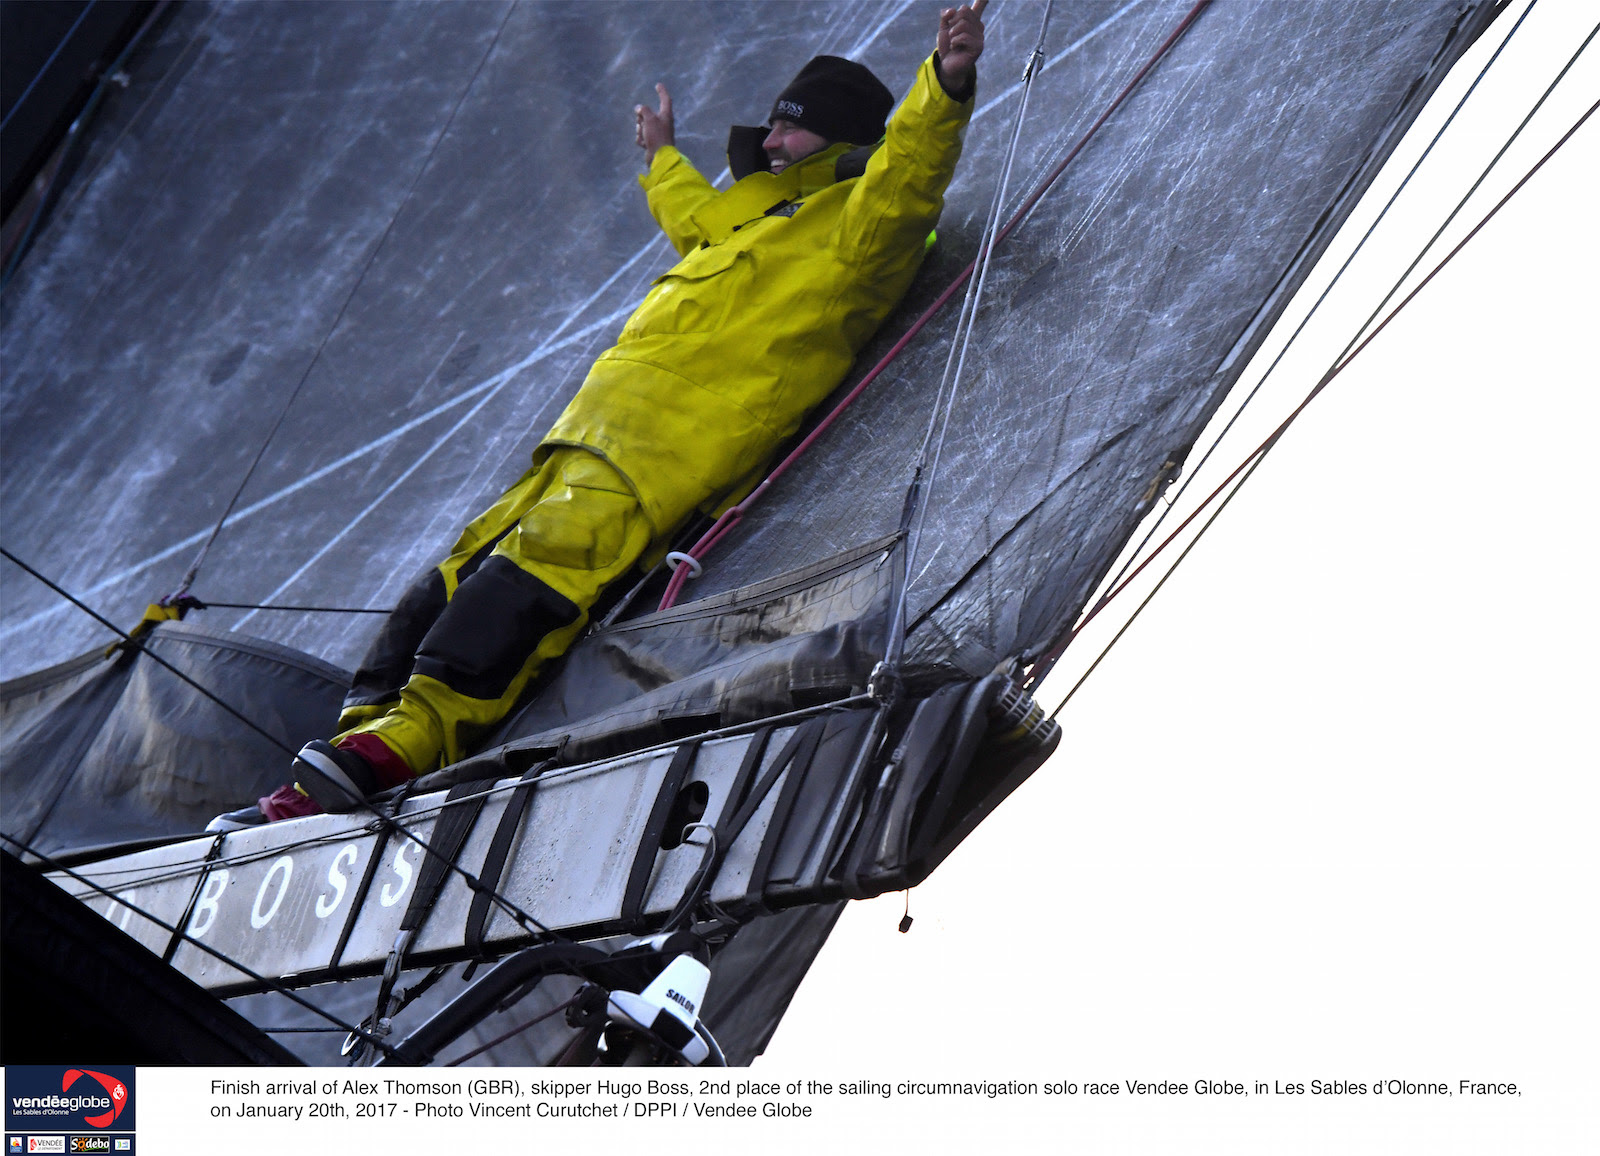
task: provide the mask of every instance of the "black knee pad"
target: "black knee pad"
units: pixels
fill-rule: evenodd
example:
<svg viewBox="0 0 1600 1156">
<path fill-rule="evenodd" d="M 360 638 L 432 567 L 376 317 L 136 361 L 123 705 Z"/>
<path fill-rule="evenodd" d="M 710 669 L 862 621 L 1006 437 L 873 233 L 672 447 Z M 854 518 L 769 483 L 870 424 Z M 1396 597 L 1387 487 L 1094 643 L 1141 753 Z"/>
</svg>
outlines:
<svg viewBox="0 0 1600 1156">
<path fill-rule="evenodd" d="M 462 584 L 417 648 L 413 672 L 436 679 L 457 692 L 478 699 L 499 699 L 545 635 L 576 622 L 582 610 L 577 604 L 501 556 L 491 556 Z"/>
<path fill-rule="evenodd" d="M 411 672 L 418 648 L 447 605 L 444 579 L 437 567 L 431 567 L 409 586 L 366 651 L 344 701 L 345 708 L 383 705 L 397 700 Z"/>
</svg>

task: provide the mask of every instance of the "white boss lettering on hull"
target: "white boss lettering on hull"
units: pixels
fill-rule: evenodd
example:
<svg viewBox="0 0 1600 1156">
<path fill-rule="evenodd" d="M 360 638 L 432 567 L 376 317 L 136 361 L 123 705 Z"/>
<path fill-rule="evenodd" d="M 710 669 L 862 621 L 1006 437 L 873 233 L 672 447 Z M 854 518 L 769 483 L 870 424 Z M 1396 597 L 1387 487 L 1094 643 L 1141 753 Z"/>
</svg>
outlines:
<svg viewBox="0 0 1600 1156">
<path fill-rule="evenodd" d="M 265 928 L 277 912 L 287 891 L 293 870 L 293 860 L 291 856 L 285 855 L 274 861 L 259 887 L 253 904 L 250 918 L 252 927 L 258 930 Z M 270 906 L 263 912 L 262 907 L 263 900 L 280 870 L 283 876 L 282 881 L 275 890 Z"/>
<path fill-rule="evenodd" d="M 347 888 L 348 878 L 341 869 L 341 865 L 354 866 L 358 858 L 358 851 L 356 845 L 350 844 L 341 848 L 329 866 L 326 877 L 328 883 L 333 889 L 331 896 L 326 892 L 318 896 L 315 906 L 315 915 L 320 919 L 325 919 L 339 908 Z"/>
<path fill-rule="evenodd" d="M 407 852 L 416 850 L 415 844 L 408 841 L 397 846 L 392 862 L 392 867 L 399 880 L 398 887 L 386 882 L 380 892 L 380 903 L 385 907 L 392 907 L 403 898 L 411 883 L 414 871 L 413 865 L 406 857 Z"/>
<path fill-rule="evenodd" d="M 218 901 L 228 885 L 229 872 L 227 868 L 220 868 L 208 875 L 200 896 L 196 902 L 188 931 L 189 935 L 196 938 L 203 936 L 213 925 L 218 913 Z"/>
</svg>

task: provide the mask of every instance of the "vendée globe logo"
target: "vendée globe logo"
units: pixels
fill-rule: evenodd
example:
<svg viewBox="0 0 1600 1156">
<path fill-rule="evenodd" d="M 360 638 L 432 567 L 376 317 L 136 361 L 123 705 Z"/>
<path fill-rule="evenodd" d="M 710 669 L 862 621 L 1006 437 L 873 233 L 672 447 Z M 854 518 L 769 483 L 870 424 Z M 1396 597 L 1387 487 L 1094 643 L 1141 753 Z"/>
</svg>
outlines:
<svg viewBox="0 0 1600 1156">
<path fill-rule="evenodd" d="M 100 1085 L 109 1097 L 109 1110 L 94 1116 L 85 1115 L 85 1123 L 96 1128 L 107 1128 L 121 1115 L 129 1101 L 128 1089 L 120 1079 L 97 1071 L 78 1069 L 68 1069 L 62 1076 L 62 1091 L 67 1092 L 80 1077 L 88 1077 Z"/>
<path fill-rule="evenodd" d="M 132 1130 L 133 1125 L 131 1084 L 133 1079 L 132 1069 L 113 1065 L 113 1072 L 80 1068 L 18 1067 L 6 1068 L 6 1131 L 54 1129 L 67 1130 L 84 1126 L 94 1129 Z"/>
</svg>

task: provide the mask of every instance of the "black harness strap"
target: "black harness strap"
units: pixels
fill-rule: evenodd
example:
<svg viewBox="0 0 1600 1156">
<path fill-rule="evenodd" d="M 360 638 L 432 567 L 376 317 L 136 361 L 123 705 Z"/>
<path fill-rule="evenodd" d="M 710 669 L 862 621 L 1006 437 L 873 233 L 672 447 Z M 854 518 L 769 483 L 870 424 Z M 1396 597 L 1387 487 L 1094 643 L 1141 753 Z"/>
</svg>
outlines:
<svg viewBox="0 0 1600 1156">
<path fill-rule="evenodd" d="M 641 833 L 625 890 L 621 910 L 623 925 L 636 934 L 645 930 L 641 917 L 647 889 L 662 842 L 662 834 L 679 792 L 696 759 L 701 739 L 685 741 L 678 747 L 663 779 L 644 829 Z"/>
<path fill-rule="evenodd" d="M 481 812 L 489 790 L 495 785 L 493 780 L 485 779 L 458 783 L 450 788 L 428 843 L 429 853 L 424 857 L 417 884 L 400 925 L 402 931 L 420 929 L 437 902 L 451 866 L 456 864 L 467 837 Z"/>
<path fill-rule="evenodd" d="M 531 767 L 523 774 L 519 783 L 512 791 L 494 835 L 479 876 L 481 888 L 473 897 L 464 929 L 464 947 L 477 959 L 488 958 L 484 948 L 484 936 L 494 894 L 498 892 L 511 845 L 540 776 L 553 764 L 553 760 L 546 760 Z"/>
<path fill-rule="evenodd" d="M 196 905 L 210 872 L 208 867 L 219 857 L 225 836 L 219 833 L 215 838 L 205 857 L 194 888 L 182 915 L 174 924 L 174 931 L 162 955 L 162 962 L 170 964 L 177 949 L 184 940 Z"/>
<path fill-rule="evenodd" d="M 768 872 L 797 795 L 827 727 L 827 716 L 819 716 L 798 727 L 730 824 L 729 845 L 736 840 L 780 775 L 789 770 L 752 870 L 746 895 L 747 902 L 760 906 Z"/>
<path fill-rule="evenodd" d="M 362 912 L 374 878 L 388 844 L 392 828 L 385 826 L 375 834 L 371 856 L 358 886 L 352 898 L 350 909 L 329 962 L 330 972 L 337 976 L 339 962 L 352 934 L 357 920 Z"/>
</svg>

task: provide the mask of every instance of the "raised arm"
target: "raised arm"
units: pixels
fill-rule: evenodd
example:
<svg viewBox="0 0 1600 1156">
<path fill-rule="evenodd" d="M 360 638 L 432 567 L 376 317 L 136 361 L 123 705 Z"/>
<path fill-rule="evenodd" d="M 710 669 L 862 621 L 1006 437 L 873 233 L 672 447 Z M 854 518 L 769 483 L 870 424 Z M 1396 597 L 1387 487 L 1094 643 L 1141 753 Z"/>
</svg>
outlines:
<svg viewBox="0 0 1600 1156">
<path fill-rule="evenodd" d="M 974 5 L 942 10 L 936 44 L 936 68 L 941 84 L 951 96 L 959 100 L 970 98 L 976 79 L 976 62 L 983 52 L 984 28 L 981 17 L 988 0 L 976 0 Z"/>
<path fill-rule="evenodd" d="M 681 256 L 696 247 L 702 238 L 692 218 L 693 212 L 715 196 L 716 190 L 676 148 L 671 96 L 663 83 L 655 85 L 660 107 L 653 111 L 645 105 L 635 105 L 636 142 L 646 153 L 647 172 L 640 178 L 651 213 Z"/>
<path fill-rule="evenodd" d="M 982 0 L 975 5 L 941 12 L 935 53 L 920 68 L 910 91 L 890 120 L 883 146 L 872 155 L 840 221 L 839 250 L 855 261 L 861 277 L 871 279 L 902 267 L 906 251 L 921 253 L 923 241 L 936 223 L 960 153 L 962 133 L 972 110 L 976 84 L 976 62 L 983 50 Z"/>
<path fill-rule="evenodd" d="M 655 87 L 660 107 L 653 111 L 643 104 L 635 105 L 636 129 L 636 144 L 646 151 L 646 164 L 647 170 L 653 162 L 657 151 L 663 145 L 675 145 L 673 113 L 670 94 L 664 84 L 657 83 Z"/>
</svg>

